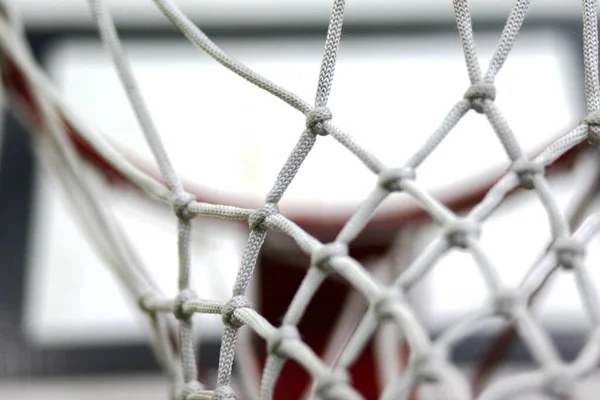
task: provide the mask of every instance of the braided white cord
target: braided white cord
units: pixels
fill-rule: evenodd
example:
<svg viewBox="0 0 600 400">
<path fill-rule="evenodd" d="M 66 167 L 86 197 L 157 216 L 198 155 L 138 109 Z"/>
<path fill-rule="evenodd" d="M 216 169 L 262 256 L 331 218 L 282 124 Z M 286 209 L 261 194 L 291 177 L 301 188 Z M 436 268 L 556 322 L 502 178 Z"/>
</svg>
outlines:
<svg viewBox="0 0 600 400">
<path fill-rule="evenodd" d="M 168 371 L 178 371 L 173 365 L 182 361 L 182 372 L 171 372 L 174 384 L 187 384 L 179 393 L 186 399 L 228 399 L 235 395 L 229 387 L 238 330 L 244 323 L 269 342 L 270 354 L 264 370 L 260 397 L 269 400 L 285 358 L 293 358 L 309 372 L 317 383 L 314 388 L 318 398 L 362 398 L 343 377 L 381 322 L 386 319 L 398 327 L 410 346 L 411 358 L 408 369 L 400 379 L 384 390 L 382 399 L 403 398 L 419 381 L 430 380 L 443 384 L 455 399 L 471 398 L 465 377 L 450 364 L 448 347 L 472 334 L 491 318 L 505 318 L 513 323 L 539 366 L 539 371 L 512 376 L 489 388 L 481 398 L 495 399 L 531 391 L 545 391 L 556 397 L 568 392 L 574 382 L 595 369 L 600 356 L 596 341 L 600 306 L 578 247 L 585 245 L 600 228 L 598 215 L 589 216 L 573 236 L 543 174 L 543 168 L 590 136 L 600 123 L 595 111 L 600 107 L 598 73 L 597 5 L 596 0 L 583 0 L 586 93 L 589 115 L 583 123 L 551 144 L 532 160 L 525 159 L 514 133 L 494 102 L 495 92 L 492 82 L 506 60 L 525 18 L 530 1 L 516 0 L 482 83 L 467 0 L 454 0 L 454 6 L 468 71 L 472 85 L 418 152 L 405 163 L 405 169 L 390 169 L 331 122 L 331 113 L 325 108 L 332 85 L 336 56 L 341 36 L 344 1 L 334 1 L 317 89 L 314 108 L 296 96 L 252 71 L 223 52 L 169 0 L 154 0 L 158 7 L 182 32 L 188 39 L 222 64 L 250 82 L 280 98 L 307 116 L 306 127 L 266 198 L 266 205 L 256 210 L 200 203 L 186 195 L 170 164 L 139 95 L 108 12 L 99 0 L 89 0 L 106 43 L 112 53 L 135 110 L 172 194 L 159 183 L 137 170 L 73 115 L 28 55 L 25 44 L 13 34 L 13 29 L 0 20 L 0 46 L 24 73 L 35 95 L 43 120 L 43 128 L 51 133 L 57 157 L 69 173 L 65 180 L 72 180 L 81 186 L 76 207 L 98 213 L 91 218 L 98 227 L 99 249 L 106 253 L 108 262 L 125 261 L 121 267 L 132 263 L 120 234 L 113 227 L 78 175 L 74 153 L 59 125 L 58 110 L 72 121 L 93 147 L 127 178 L 148 192 L 174 206 L 179 226 L 180 294 L 175 300 L 148 297 L 142 304 L 151 315 L 155 331 L 161 339 L 160 313 L 174 313 L 180 321 L 181 360 L 177 360 L 162 343 L 156 346 Z M 323 245 L 278 212 L 277 204 L 320 135 L 332 136 L 379 176 L 379 183 L 350 219 L 333 243 Z M 469 108 L 485 114 L 512 163 L 511 167 L 467 216 L 461 218 L 421 187 L 415 179 L 414 172 L 467 112 Z M 416 200 L 442 228 L 442 232 L 390 287 L 385 286 L 347 254 L 347 245 L 365 228 L 381 202 L 394 191 L 403 191 Z M 535 190 L 547 214 L 552 237 L 546 256 L 537 261 L 517 289 L 502 284 L 497 274 L 498 269 L 482 250 L 478 240 L 479 228 L 510 192 L 520 186 Z M 445 331 L 435 342 L 431 340 L 404 295 L 422 280 L 445 253 L 456 246 L 471 253 L 483 276 L 489 292 L 489 302 Z M 251 231 L 230 301 L 223 303 L 196 299 L 189 290 L 191 219 L 197 215 L 230 219 L 248 220 Z M 369 309 L 348 341 L 333 369 L 327 367 L 294 333 L 294 329 L 321 283 L 331 273 L 339 274 L 370 303 Z M 275 328 L 249 307 L 244 297 L 256 266 L 261 246 L 269 229 L 275 229 L 293 238 L 301 249 L 312 256 L 311 267 L 288 309 L 281 328 Z M 596 329 L 574 363 L 563 362 L 544 330 L 527 309 L 525 298 L 558 265 L 572 270 L 585 309 Z M 191 317 L 196 312 L 222 314 L 225 327 L 222 342 L 217 388 L 212 392 L 197 386 Z M 133 295 L 141 298 L 151 287 L 144 275 L 131 268 L 117 271 Z M 67 189 L 73 190 L 73 184 L 66 183 Z"/>
<path fill-rule="evenodd" d="M 97 194 L 93 192 L 94 188 L 86 183 L 86 178 L 82 176 L 82 172 L 79 166 L 80 160 L 75 150 L 71 145 L 55 111 L 43 96 L 39 92 L 34 92 L 37 104 L 42 114 L 44 127 L 43 128 L 51 134 L 48 141 L 53 147 L 53 159 L 59 162 L 66 168 L 68 175 L 65 179 L 73 180 L 77 184 L 68 186 L 75 190 L 79 189 L 77 196 L 81 196 L 85 206 L 93 213 L 94 222 L 103 230 L 104 239 L 118 243 L 119 240 L 109 233 L 116 229 L 112 224 L 107 210 L 98 199 Z M 3 49 L 10 49 L 10 54 L 18 58 L 22 65 L 33 65 L 34 63 L 22 38 L 14 33 L 4 20 L 0 18 L 0 41 Z M 143 281 L 132 271 L 123 270 L 118 274 L 127 276 L 123 281 L 135 295 L 141 295 L 149 289 L 148 283 Z M 124 256 L 120 249 L 112 255 L 119 257 Z"/>
<path fill-rule="evenodd" d="M 220 63 L 240 76 L 258 87 L 265 90 L 284 101 L 296 109 L 306 114 L 311 108 L 309 104 L 301 99 L 296 95 L 282 88 L 253 71 L 227 54 L 206 36 L 194 23 L 189 20 L 181 10 L 177 7 L 175 3 L 169 0 L 153 0 L 164 14 L 182 33 L 189 41 L 203 50 Z"/>
<path fill-rule="evenodd" d="M 485 82 L 492 82 L 506 60 L 518 35 L 520 29 L 525 19 L 529 6 L 531 0 L 516 0 L 515 4 L 510 13 L 502 33 L 501 38 L 497 46 L 491 61 L 483 79 Z"/>
<path fill-rule="evenodd" d="M 584 61 L 585 83 L 586 101 L 588 113 L 599 110 L 600 108 L 600 85 L 598 71 L 599 58 L 598 53 L 598 2 L 595 0 L 583 0 L 583 49 Z"/>
<path fill-rule="evenodd" d="M 106 207 L 101 202 L 99 192 L 91 180 L 83 176 L 80 166 L 81 161 L 69 141 L 56 113 L 41 93 L 34 92 L 36 101 L 42 114 L 45 129 L 51 134 L 47 145 L 41 145 L 36 147 L 43 158 L 50 162 L 55 162 L 60 165 L 59 170 L 64 172 L 58 176 L 76 211 L 80 212 L 80 220 L 90 236 L 97 250 L 136 299 L 140 298 L 151 291 L 156 291 L 156 287 L 150 278 L 133 249 Z M 178 361 L 172 352 L 165 327 L 165 316 L 152 315 L 150 318 L 153 349 L 157 358 L 165 370 L 173 380 L 178 379 L 178 372 L 174 367 Z M 13 33 L 4 20 L 0 19 L 0 40 L 3 48 L 13 48 L 11 54 L 24 65 L 34 65 L 21 36 Z M 39 137 L 40 142 L 44 137 Z"/>
<path fill-rule="evenodd" d="M 179 195 L 183 190 L 180 180 L 177 176 L 158 133 L 150 113 L 143 99 L 127 57 L 121 43 L 109 10 L 106 6 L 103 0 L 88 0 L 91 9 L 94 17 L 98 25 L 100 35 L 102 40 L 112 57 L 117 71 L 129 98 L 132 107 L 137 117 L 139 123 L 161 171 L 168 185 L 175 194 Z"/>
</svg>

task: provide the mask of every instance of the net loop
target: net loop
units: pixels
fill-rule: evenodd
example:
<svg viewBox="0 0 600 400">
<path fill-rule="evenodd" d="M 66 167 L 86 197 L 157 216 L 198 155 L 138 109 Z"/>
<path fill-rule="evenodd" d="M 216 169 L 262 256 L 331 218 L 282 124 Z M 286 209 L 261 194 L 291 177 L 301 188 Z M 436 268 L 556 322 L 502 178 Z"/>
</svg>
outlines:
<svg viewBox="0 0 600 400">
<path fill-rule="evenodd" d="M 600 110 L 596 110 L 591 112 L 584 118 L 583 123 L 588 124 L 588 142 L 591 144 L 600 144 Z"/>
<path fill-rule="evenodd" d="M 331 266 L 329 262 L 333 257 L 343 257 L 348 256 L 348 247 L 345 243 L 337 242 L 331 242 L 333 243 L 326 244 L 322 246 L 313 252 L 311 256 L 311 265 L 316 267 L 327 273 L 331 272 Z"/>
<path fill-rule="evenodd" d="M 445 228 L 445 233 L 446 239 L 451 246 L 465 249 L 469 247 L 469 240 L 478 238 L 480 235 L 480 225 L 474 221 L 467 219 L 457 219 L 448 224 Z"/>
<path fill-rule="evenodd" d="M 534 184 L 535 177 L 543 175 L 544 171 L 544 167 L 540 164 L 536 162 L 524 159 L 518 159 L 511 164 L 510 169 L 515 173 L 516 173 L 520 181 L 521 186 L 527 189 L 533 189 L 535 185 Z"/>
<path fill-rule="evenodd" d="M 393 308 L 404 301 L 404 297 L 402 293 L 397 289 L 389 289 L 373 303 L 373 308 L 379 319 L 381 320 L 389 318 Z"/>
<path fill-rule="evenodd" d="M 237 398 L 235 391 L 229 386 L 220 386 L 215 389 L 211 398 L 211 400 L 236 400 Z"/>
<path fill-rule="evenodd" d="M 398 168 L 392 168 L 386 169 L 380 172 L 378 178 L 378 185 L 383 188 L 389 191 L 398 191 L 402 189 L 401 184 L 402 181 L 407 179 L 412 180 L 416 180 L 416 173 L 413 168 L 400 167 Z"/>
<path fill-rule="evenodd" d="M 300 335 L 298 330 L 296 326 L 290 325 L 283 325 L 268 339 L 267 344 L 267 351 L 269 354 L 273 354 L 281 358 L 287 358 L 287 356 L 280 351 L 282 344 L 286 341 L 293 341 L 300 340 Z"/>
<path fill-rule="evenodd" d="M 184 304 L 191 300 L 197 299 L 195 292 L 190 289 L 185 289 L 180 291 L 176 297 L 174 303 L 173 312 L 175 317 L 179 320 L 189 320 L 194 313 L 194 311 L 185 310 Z"/>
<path fill-rule="evenodd" d="M 517 309 L 525 305 L 525 302 L 522 296 L 515 290 L 510 289 L 506 289 L 501 292 L 496 294 L 494 298 L 494 307 L 497 313 L 503 316 L 508 319 L 513 319 L 514 316 Z"/>
<path fill-rule="evenodd" d="M 348 398 L 346 394 L 350 380 L 350 376 L 345 370 L 337 369 L 325 377 L 320 379 L 317 383 L 315 391 L 317 398 L 328 400 L 344 400 Z"/>
<path fill-rule="evenodd" d="M 553 249 L 556 255 L 558 263 L 565 269 L 570 270 L 574 269 L 583 258 L 586 252 L 585 247 L 574 238 L 564 237 L 560 237 L 554 242 Z"/>
<path fill-rule="evenodd" d="M 250 229 L 253 230 L 263 232 L 267 230 L 267 228 L 264 223 L 267 218 L 271 215 L 279 213 L 279 209 L 277 203 L 266 203 L 261 207 L 255 210 L 249 217 L 248 222 Z"/>
<path fill-rule="evenodd" d="M 332 119 L 332 114 L 328 107 L 316 107 L 307 112 L 306 117 L 306 128 L 316 135 L 326 136 L 330 133 L 325 129 L 323 122 L 327 121 Z"/>
<path fill-rule="evenodd" d="M 173 209 L 177 217 L 181 220 L 189 220 L 194 219 L 196 215 L 189 210 L 189 206 L 192 202 L 196 200 L 195 196 L 189 193 L 184 192 L 177 195 L 173 201 Z"/>
<path fill-rule="evenodd" d="M 496 97 L 496 89 L 493 83 L 485 82 L 481 81 L 471 85 L 464 94 L 464 98 L 470 100 L 471 106 L 476 112 L 483 114 L 484 112 L 484 101 L 489 100 L 494 101 Z"/>
<path fill-rule="evenodd" d="M 573 398 L 573 393 L 575 392 L 576 380 L 574 376 L 565 369 L 564 368 L 557 371 L 550 373 L 546 380 L 545 385 L 545 389 L 549 395 L 555 398 L 562 399 L 569 399 Z"/>
<path fill-rule="evenodd" d="M 227 301 L 223 307 L 222 312 L 222 320 L 224 324 L 233 326 L 238 328 L 244 325 L 244 322 L 237 318 L 236 318 L 234 314 L 237 309 L 244 308 L 251 308 L 251 304 L 245 296 L 240 295 L 232 297 Z"/>
</svg>

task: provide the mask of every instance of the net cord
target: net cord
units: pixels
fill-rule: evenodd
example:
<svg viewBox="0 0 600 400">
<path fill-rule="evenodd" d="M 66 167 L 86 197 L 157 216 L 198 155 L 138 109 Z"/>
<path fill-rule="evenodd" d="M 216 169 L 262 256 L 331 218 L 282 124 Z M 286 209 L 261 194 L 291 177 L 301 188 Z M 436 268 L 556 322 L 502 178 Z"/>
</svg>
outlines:
<svg viewBox="0 0 600 400">
<path fill-rule="evenodd" d="M 123 232 L 107 207 L 103 205 L 101 192 L 94 182 L 82 173 L 81 162 L 69 140 L 54 109 L 40 93 L 34 92 L 34 100 L 41 111 L 42 121 L 42 130 L 49 132 L 50 136 L 34 135 L 36 152 L 42 160 L 64 173 L 56 174 L 64 188 L 73 210 L 79 216 L 78 220 L 86 231 L 99 254 L 112 269 L 124 285 L 137 298 L 151 291 L 156 291 L 156 286 L 145 269 L 141 265 L 139 258 L 132 249 L 127 237 Z M 149 321 L 151 325 L 151 340 L 156 357 L 172 380 L 178 376 L 174 366 L 177 362 L 167 342 L 165 327 L 165 316 L 153 315 Z M 33 64 L 32 59 L 19 28 L 15 29 L 8 26 L 5 20 L 0 20 L 0 39 L 3 47 L 13 47 L 12 56 L 21 60 L 24 65 Z"/>
</svg>

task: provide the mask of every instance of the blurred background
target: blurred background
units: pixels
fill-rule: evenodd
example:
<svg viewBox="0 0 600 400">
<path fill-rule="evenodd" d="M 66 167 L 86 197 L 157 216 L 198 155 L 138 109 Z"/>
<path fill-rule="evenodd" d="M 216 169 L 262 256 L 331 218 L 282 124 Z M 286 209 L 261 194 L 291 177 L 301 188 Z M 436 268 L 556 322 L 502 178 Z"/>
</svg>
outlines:
<svg viewBox="0 0 600 400">
<path fill-rule="evenodd" d="M 26 128 L 9 113 L 1 136 L 0 170 L 0 398 L 90 399 L 165 399 L 169 389 L 147 345 L 146 324 L 132 300 L 95 253 L 73 215 L 52 171 L 34 160 Z M 150 2 L 145 0 L 109 1 L 145 98 L 179 173 L 203 193 L 226 204 L 259 205 L 303 128 L 304 116 L 231 73 L 184 40 Z M 349 0 L 330 105 L 336 123 L 389 165 L 401 165 L 437 126 L 469 85 L 450 0 Z M 576 125 L 585 114 L 579 2 L 535 1 L 514 49 L 497 79 L 498 103 L 523 147 L 532 153 Z M 151 165 L 150 154 L 109 59 L 99 41 L 85 0 L 14 0 L 26 23 L 28 39 L 34 52 L 70 105 L 124 151 Z M 224 51 L 308 101 L 313 99 L 331 4 L 324 0 L 181 0 L 176 2 Z M 320 140 L 282 202 L 281 210 L 323 241 L 331 237 L 369 191 L 376 180 L 358 161 L 331 139 Z M 417 173 L 422 185 L 441 195 L 458 196 L 484 184 L 509 165 L 499 143 L 485 119 L 471 112 Z M 165 295 L 176 295 L 176 226 L 171 210 L 126 187 L 91 174 L 105 190 L 106 199 Z M 533 193 L 519 193 L 507 200 L 485 225 L 482 241 L 507 284 L 517 285 L 549 240 L 547 218 Z M 445 257 L 412 294 L 415 307 L 433 335 L 485 301 L 486 291 L 472 259 L 458 250 Z M 244 224 L 195 220 L 193 286 L 202 298 L 228 299 L 249 229 Z M 251 293 L 252 300 L 273 323 L 278 324 L 309 263 L 288 241 L 274 234 L 267 244 Z M 351 252 L 373 270 L 397 269 L 409 264 L 438 230 L 425 219 L 410 224 L 396 223 L 363 234 Z M 573 358 L 582 346 L 588 326 L 571 276 L 560 276 L 540 302 L 536 312 L 566 358 Z M 302 335 L 318 352 L 324 349 L 328 330 L 349 298 L 346 284 L 334 280 L 316 298 L 301 326 Z M 482 70 L 486 67 L 513 2 L 502 0 L 470 1 Z M 219 316 L 197 316 L 199 359 L 204 380 L 212 387 L 218 357 L 221 322 Z M 567 209 L 586 172 L 585 162 L 566 175 L 556 174 L 550 182 L 561 206 Z M 492 328 L 458 346 L 453 358 L 469 371 L 490 345 Z M 526 368 L 531 359 L 522 345 L 516 341 L 507 357 L 508 370 Z M 366 353 L 354 374 L 373 374 L 372 354 Z M 287 383 L 301 390 L 307 376 L 288 374 Z M 388 212 L 407 205 L 406 199 L 394 199 L 383 205 Z M 599 246 L 589 246 L 588 263 L 600 260 Z M 363 392 L 372 399 L 374 380 L 364 379 Z M 357 319 L 365 305 L 357 300 L 354 309 Z M 585 390 L 594 392 L 593 380 Z"/>
</svg>

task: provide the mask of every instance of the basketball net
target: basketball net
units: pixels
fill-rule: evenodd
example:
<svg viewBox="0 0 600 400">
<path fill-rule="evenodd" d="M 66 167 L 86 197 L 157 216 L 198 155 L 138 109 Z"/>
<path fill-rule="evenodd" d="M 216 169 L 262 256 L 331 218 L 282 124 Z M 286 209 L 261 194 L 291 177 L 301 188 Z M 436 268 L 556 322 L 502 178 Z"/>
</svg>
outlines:
<svg viewBox="0 0 600 400">
<path fill-rule="evenodd" d="M 270 399 L 286 360 L 294 360 L 313 377 L 312 395 L 321 399 L 363 399 L 347 372 L 384 320 L 397 326 L 410 351 L 408 363 L 398 376 L 381 391 L 381 400 L 406 399 L 421 382 L 434 383 L 443 388 L 444 398 L 471 399 L 474 395 L 465 375 L 451 360 L 451 349 L 494 319 L 503 318 L 514 327 L 538 366 L 531 371 L 510 375 L 486 387 L 479 399 L 511 398 L 527 391 L 561 398 L 571 396 L 578 382 L 595 371 L 600 358 L 600 308 L 585 260 L 585 247 L 600 229 L 600 214 L 588 215 L 573 232 L 567 215 L 560 210 L 543 172 L 561 157 L 587 141 L 596 145 L 600 139 L 600 101 L 597 0 L 583 0 L 583 42 L 587 117 L 532 158 L 527 157 L 496 103 L 495 80 L 510 52 L 527 13 L 530 0 L 516 0 L 487 69 L 480 68 L 467 0 L 453 0 L 458 31 L 471 84 L 420 148 L 400 167 L 386 165 L 334 124 L 334 118 L 327 106 L 334 76 L 345 4 L 344 0 L 334 0 L 314 102 L 309 103 L 245 66 L 219 48 L 170 0 L 154 0 L 155 5 L 187 39 L 226 68 L 283 101 L 306 116 L 305 126 L 260 209 L 205 203 L 186 191 L 173 167 L 139 89 L 109 11 L 103 0 L 88 0 L 91 11 L 160 170 L 160 180 L 118 152 L 103 136 L 70 108 L 31 55 L 20 21 L 5 1 L 1 1 L 3 16 L 0 20 L 0 40 L 4 86 L 10 105 L 35 129 L 35 147 L 42 159 L 52 165 L 91 241 L 150 320 L 155 355 L 173 383 L 173 400 L 215 400 L 236 399 L 231 383 L 234 359 L 240 361 L 239 374 L 252 374 L 252 365 L 237 347 L 239 329 L 250 330 L 266 341 L 268 356 L 262 371 L 258 397 L 249 383 L 238 398 Z M 321 140 L 335 140 L 363 163 L 374 175 L 374 186 L 331 244 L 320 242 L 278 211 L 278 204 L 310 151 Z M 490 124 L 511 163 L 507 171 L 468 214 L 461 217 L 421 187 L 417 175 L 420 166 L 468 112 L 480 113 Z M 174 299 L 162 296 L 134 252 L 134 247 L 102 202 L 97 188 L 80 167 L 84 161 L 128 182 L 172 209 L 178 225 L 179 293 Z M 443 230 L 391 285 L 385 285 L 348 254 L 348 245 L 363 231 L 383 200 L 398 191 L 414 198 Z M 517 288 L 503 284 L 497 266 L 481 247 L 478 238 L 483 223 L 512 191 L 521 187 L 535 192 L 547 215 L 552 239 Z M 475 311 L 454 323 L 433 341 L 405 296 L 436 266 L 438 259 L 455 247 L 471 253 L 485 282 L 489 296 Z M 192 219 L 213 218 L 248 221 L 250 232 L 229 301 L 210 300 L 190 290 Z M 325 363 L 303 342 L 297 326 L 318 288 L 331 275 L 340 275 L 371 304 L 333 363 Z M 266 235 L 273 230 L 289 236 L 311 259 L 307 272 L 284 316 L 281 326 L 274 326 L 253 309 L 246 295 Z M 587 343 L 573 361 L 564 361 L 547 333 L 529 310 L 530 299 L 559 267 L 567 271 L 575 280 L 591 329 Z M 216 386 L 208 387 L 198 381 L 192 317 L 197 313 L 221 314 L 223 328 Z M 178 344 L 173 346 L 168 326 L 173 315 L 178 323 Z"/>
</svg>

